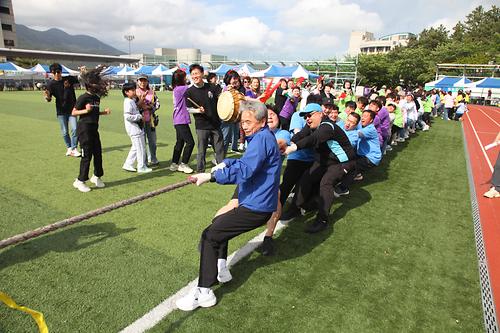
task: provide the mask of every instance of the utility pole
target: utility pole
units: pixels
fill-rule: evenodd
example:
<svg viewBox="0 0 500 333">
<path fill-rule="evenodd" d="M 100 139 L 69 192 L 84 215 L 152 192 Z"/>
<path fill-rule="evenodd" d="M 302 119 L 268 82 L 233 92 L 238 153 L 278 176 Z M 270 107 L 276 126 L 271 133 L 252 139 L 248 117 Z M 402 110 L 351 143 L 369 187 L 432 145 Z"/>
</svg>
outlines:
<svg viewBox="0 0 500 333">
<path fill-rule="evenodd" d="M 134 41 L 135 36 L 133 35 L 125 35 L 124 37 L 126 41 L 127 39 L 129 46 L 129 55 L 131 55 L 131 43 L 133 39 Z"/>
</svg>

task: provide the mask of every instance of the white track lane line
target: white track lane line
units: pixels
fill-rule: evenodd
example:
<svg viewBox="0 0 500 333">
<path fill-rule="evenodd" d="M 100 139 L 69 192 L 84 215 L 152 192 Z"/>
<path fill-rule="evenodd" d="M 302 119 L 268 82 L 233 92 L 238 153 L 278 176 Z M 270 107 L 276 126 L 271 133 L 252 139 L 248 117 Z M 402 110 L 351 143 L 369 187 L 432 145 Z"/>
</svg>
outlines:
<svg viewBox="0 0 500 333">
<path fill-rule="evenodd" d="M 500 124 L 497 122 L 492 118 L 485 112 L 480 108 L 478 106 L 478 110 L 482 112 L 485 115 L 491 120 L 499 127 L 500 127 Z"/>
<path fill-rule="evenodd" d="M 188 293 L 193 288 L 197 285 L 198 279 L 195 279 L 188 284 L 173 295 L 169 297 L 143 316 L 119 332 L 122 333 L 141 333 L 152 328 L 173 311 L 176 309 L 175 301 Z M 228 267 L 232 267 L 243 258 L 251 254 L 257 247 L 261 245 L 263 239 L 266 231 L 264 231 L 256 236 L 241 248 L 230 255 L 227 260 L 228 262 Z M 276 224 L 275 233 L 286 227 L 288 223 L 283 223 L 280 221 Z"/>
<path fill-rule="evenodd" d="M 467 117 L 477 140 L 485 158 L 489 167 L 491 171 L 492 173 L 493 171 L 493 167 L 487 155 L 482 143 L 470 118 L 469 113 L 466 113 Z"/>
</svg>

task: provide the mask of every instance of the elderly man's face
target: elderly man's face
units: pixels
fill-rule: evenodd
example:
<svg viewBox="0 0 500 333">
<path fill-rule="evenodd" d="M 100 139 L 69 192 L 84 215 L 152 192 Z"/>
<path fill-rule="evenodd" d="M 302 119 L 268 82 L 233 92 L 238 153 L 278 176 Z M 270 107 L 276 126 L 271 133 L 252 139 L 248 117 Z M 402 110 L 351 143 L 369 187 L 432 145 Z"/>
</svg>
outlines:
<svg viewBox="0 0 500 333">
<path fill-rule="evenodd" d="M 266 118 L 265 118 L 261 120 L 260 121 L 256 119 L 254 113 L 250 111 L 243 111 L 241 118 L 241 126 L 246 136 L 248 136 L 252 135 L 256 133 L 262 128 L 265 126 L 268 119 Z"/>
<path fill-rule="evenodd" d="M 315 111 L 316 112 L 312 112 L 305 115 L 307 124 L 311 129 L 315 129 L 318 128 L 321 123 L 323 116 L 323 112 Z"/>
</svg>

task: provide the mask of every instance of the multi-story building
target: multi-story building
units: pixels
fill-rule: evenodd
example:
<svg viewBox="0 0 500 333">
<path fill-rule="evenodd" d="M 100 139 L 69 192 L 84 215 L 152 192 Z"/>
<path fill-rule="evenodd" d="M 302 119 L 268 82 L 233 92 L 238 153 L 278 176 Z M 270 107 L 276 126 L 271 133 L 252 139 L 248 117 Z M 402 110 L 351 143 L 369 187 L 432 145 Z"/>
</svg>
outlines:
<svg viewBox="0 0 500 333">
<path fill-rule="evenodd" d="M 17 42 L 15 22 L 13 8 L 11 0 L 0 0 L 0 21 L 1 25 L 0 36 L 0 47 L 14 48 L 17 47 Z"/>
<path fill-rule="evenodd" d="M 416 35 L 409 32 L 397 33 L 386 35 L 375 40 L 373 33 L 365 31 L 352 31 L 350 37 L 348 55 L 355 56 L 361 53 L 364 54 L 370 54 L 387 53 L 395 47 L 398 46 L 406 46 L 411 37 L 416 37 Z"/>
<path fill-rule="evenodd" d="M 121 55 L 124 57 L 133 57 L 139 59 L 139 64 L 141 65 L 160 64 L 158 63 L 173 65 L 177 63 L 185 63 L 189 64 L 196 63 L 201 63 L 205 64 L 210 63 L 227 61 L 228 57 L 223 55 L 207 54 L 202 54 L 200 49 L 192 48 L 172 49 L 174 48 L 154 48 L 154 54 L 143 54 Z"/>
</svg>

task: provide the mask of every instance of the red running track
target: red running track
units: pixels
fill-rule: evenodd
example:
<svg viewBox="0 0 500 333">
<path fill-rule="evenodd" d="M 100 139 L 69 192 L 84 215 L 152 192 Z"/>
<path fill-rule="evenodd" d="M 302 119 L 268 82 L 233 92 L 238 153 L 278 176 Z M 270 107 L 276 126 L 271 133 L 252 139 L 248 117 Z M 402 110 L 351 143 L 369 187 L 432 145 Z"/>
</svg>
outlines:
<svg viewBox="0 0 500 333">
<path fill-rule="evenodd" d="M 500 150 L 499 146 L 486 150 L 483 147 L 493 142 L 500 129 L 500 108 L 485 106 L 469 105 L 469 112 L 464 115 L 463 126 L 468 153 L 479 212 L 479 216 L 482 229 L 485 253 L 489 274 L 491 289 L 496 310 L 496 315 L 500 314 L 500 198 L 487 199 L 483 195 L 491 186 L 491 180 L 492 172 Z"/>
</svg>

